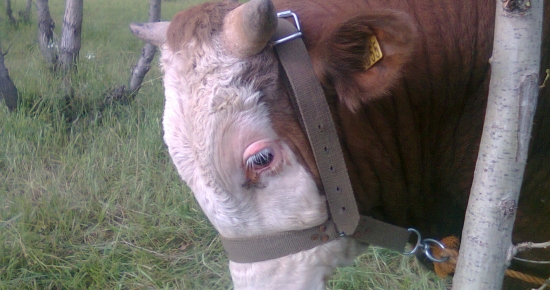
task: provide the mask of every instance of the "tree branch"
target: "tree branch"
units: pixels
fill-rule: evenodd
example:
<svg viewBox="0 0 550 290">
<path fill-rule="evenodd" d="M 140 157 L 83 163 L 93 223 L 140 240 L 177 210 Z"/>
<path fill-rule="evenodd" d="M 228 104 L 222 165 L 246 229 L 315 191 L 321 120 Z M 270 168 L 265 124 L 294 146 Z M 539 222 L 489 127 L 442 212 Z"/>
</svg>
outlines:
<svg viewBox="0 0 550 290">
<path fill-rule="evenodd" d="M 5 4 L 6 14 L 10 23 L 10 24 L 15 25 L 17 22 L 13 15 L 13 11 L 11 7 L 11 0 L 5 0 Z"/>
<path fill-rule="evenodd" d="M 516 245 L 511 247 L 509 253 L 508 251 L 507 260 L 509 263 L 512 259 L 516 259 L 532 263 L 543 264 L 550 263 L 550 261 L 537 261 L 527 260 L 519 258 L 515 258 L 516 255 L 521 252 L 532 249 L 539 249 L 550 248 L 550 241 L 547 242 L 539 243 L 528 242 L 520 243 Z"/>
<path fill-rule="evenodd" d="M 550 277 L 549 277 L 544 284 L 540 287 L 536 289 L 533 288 L 532 290 L 543 290 L 550 286 Z"/>
<path fill-rule="evenodd" d="M 528 242 L 518 244 L 515 246 L 514 247 L 517 251 L 518 252 L 536 248 L 546 248 L 550 247 L 550 241 L 542 243 L 538 243 Z"/>
<path fill-rule="evenodd" d="M 133 99 L 141 87 L 144 78 L 150 68 L 151 63 L 154 57 L 156 52 L 156 48 L 154 45 L 147 43 L 142 50 L 141 56 L 132 71 L 132 72 L 128 87 L 129 99 Z M 149 17 L 149 22 L 156 22 L 160 21 L 161 7 L 161 0 L 150 0 Z"/>
<path fill-rule="evenodd" d="M 546 76 L 543 82 L 543 83 L 539 88 L 541 89 L 545 87 L 546 83 L 548 80 L 550 76 L 550 69 L 546 69 Z"/>
<path fill-rule="evenodd" d="M 6 106 L 11 110 L 15 110 L 17 108 L 18 100 L 18 93 L 17 89 L 14 84 L 9 75 L 8 69 L 6 67 L 4 63 L 4 55 L 6 55 L 2 52 L 1 45 L 1 40 L 0 42 L 0 102 L 4 101 Z"/>
</svg>

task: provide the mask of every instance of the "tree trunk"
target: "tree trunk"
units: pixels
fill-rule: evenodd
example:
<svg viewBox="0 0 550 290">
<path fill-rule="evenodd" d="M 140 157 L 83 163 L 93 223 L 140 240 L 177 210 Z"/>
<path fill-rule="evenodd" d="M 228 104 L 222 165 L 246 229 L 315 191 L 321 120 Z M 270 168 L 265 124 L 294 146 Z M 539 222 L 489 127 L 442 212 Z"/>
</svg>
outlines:
<svg viewBox="0 0 550 290">
<path fill-rule="evenodd" d="M 25 9 L 24 11 L 19 11 L 19 15 L 21 19 L 21 21 L 28 24 L 29 22 L 30 24 L 30 17 L 32 9 L 32 5 L 33 1 L 31 0 L 27 0 L 26 4 Z"/>
<path fill-rule="evenodd" d="M 453 289 L 501 289 L 503 277 L 511 258 L 510 252 L 512 245 L 511 237 L 530 139 L 532 122 L 537 102 L 540 58 L 543 0 L 522 1 L 509 0 L 505 2 L 497 0 L 494 44 L 491 62 L 491 80 L 483 134 L 462 235 L 461 249 L 456 271 L 453 281 Z"/>
<path fill-rule="evenodd" d="M 66 4 L 63 24 L 61 41 L 60 45 L 59 66 L 63 75 L 65 93 L 70 96 L 72 96 L 72 89 L 71 78 L 72 72 L 76 69 L 76 65 L 78 58 L 81 45 L 81 34 L 83 14 L 83 0 L 66 0 Z"/>
<path fill-rule="evenodd" d="M 14 84 L 10 77 L 7 69 L 4 63 L 4 54 L 1 47 L 1 42 L 0 45 L 0 102 L 4 101 L 7 107 L 11 110 L 15 110 L 17 106 L 18 100 L 18 94 L 17 89 Z"/>
<path fill-rule="evenodd" d="M 48 0 L 36 0 L 38 20 L 38 40 L 40 49 L 48 64 L 55 66 L 57 65 L 58 57 L 57 51 L 58 45 L 55 41 L 54 37 L 54 33 L 55 23 L 51 17 L 49 9 Z"/>
<path fill-rule="evenodd" d="M 144 78 L 146 74 L 149 70 L 152 61 L 156 52 L 156 48 L 153 44 L 146 43 L 142 50 L 140 58 L 133 69 L 132 72 L 128 91 L 132 97 L 136 95 L 140 88 Z M 149 9 L 149 22 L 156 22 L 160 21 L 161 7 L 161 0 L 150 0 Z"/>
<path fill-rule="evenodd" d="M 13 15 L 13 12 L 11 6 L 11 0 L 5 0 L 5 4 L 6 14 L 10 23 L 13 25 L 16 24 L 16 21 Z"/>
</svg>

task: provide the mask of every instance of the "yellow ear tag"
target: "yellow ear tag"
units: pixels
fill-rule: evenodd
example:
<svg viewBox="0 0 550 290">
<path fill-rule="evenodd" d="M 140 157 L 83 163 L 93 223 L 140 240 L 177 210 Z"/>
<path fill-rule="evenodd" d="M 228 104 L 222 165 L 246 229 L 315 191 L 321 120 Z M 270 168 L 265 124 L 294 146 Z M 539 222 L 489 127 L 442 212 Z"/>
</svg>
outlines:
<svg viewBox="0 0 550 290">
<path fill-rule="evenodd" d="M 377 39 L 375 35 L 371 35 L 368 40 L 368 47 L 369 45 L 368 55 L 366 58 L 365 69 L 368 69 L 382 59 L 383 55 L 381 48 Z"/>
</svg>

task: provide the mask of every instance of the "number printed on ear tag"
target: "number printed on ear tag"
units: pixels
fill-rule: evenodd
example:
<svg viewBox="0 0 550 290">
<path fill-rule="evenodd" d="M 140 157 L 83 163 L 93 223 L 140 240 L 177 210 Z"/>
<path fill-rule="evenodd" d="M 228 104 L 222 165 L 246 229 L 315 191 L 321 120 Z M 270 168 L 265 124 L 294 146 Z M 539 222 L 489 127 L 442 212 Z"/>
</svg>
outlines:
<svg viewBox="0 0 550 290">
<path fill-rule="evenodd" d="M 371 35 L 368 40 L 368 47 L 369 45 L 368 55 L 366 58 L 365 69 L 368 69 L 382 59 L 383 55 L 381 48 L 377 39 L 375 35 Z"/>
</svg>

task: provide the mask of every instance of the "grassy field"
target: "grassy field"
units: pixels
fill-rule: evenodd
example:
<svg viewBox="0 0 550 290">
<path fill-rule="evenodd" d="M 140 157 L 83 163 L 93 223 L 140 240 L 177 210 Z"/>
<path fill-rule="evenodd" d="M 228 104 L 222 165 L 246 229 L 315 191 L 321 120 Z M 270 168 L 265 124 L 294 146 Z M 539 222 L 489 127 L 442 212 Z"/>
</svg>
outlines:
<svg viewBox="0 0 550 290">
<path fill-rule="evenodd" d="M 98 119 L 94 106 L 100 103 L 110 89 L 127 83 L 132 66 L 138 58 L 143 44 L 131 35 L 128 28 L 130 22 L 147 20 L 148 0 L 85 0 L 84 4 L 83 43 L 75 87 L 75 99 L 78 121 L 65 123 L 63 93 L 60 79 L 46 66 L 38 48 L 36 21 L 10 28 L 4 16 L 4 7 L 0 6 L 0 36 L 5 49 L 10 46 L 5 63 L 20 93 L 21 107 L 15 113 L 0 105 L 0 289 L 229 289 L 231 285 L 227 261 L 215 232 L 202 213 L 191 193 L 180 180 L 173 167 L 161 138 L 160 122 L 163 103 L 162 84 L 156 64 L 147 77 L 138 97 L 129 106 L 117 105 L 107 108 Z M 329 289 L 445 289 L 449 282 L 421 269 L 414 259 L 372 247 L 365 255 L 357 259 L 354 266 L 339 269 L 329 284 Z M 170 19 L 178 10 L 194 4 L 191 0 L 163 1 L 163 19 Z M 64 0 L 50 0 L 50 7 L 59 35 L 63 16 Z M 11 0 L 14 11 L 23 10 L 25 0 Z"/>
</svg>

